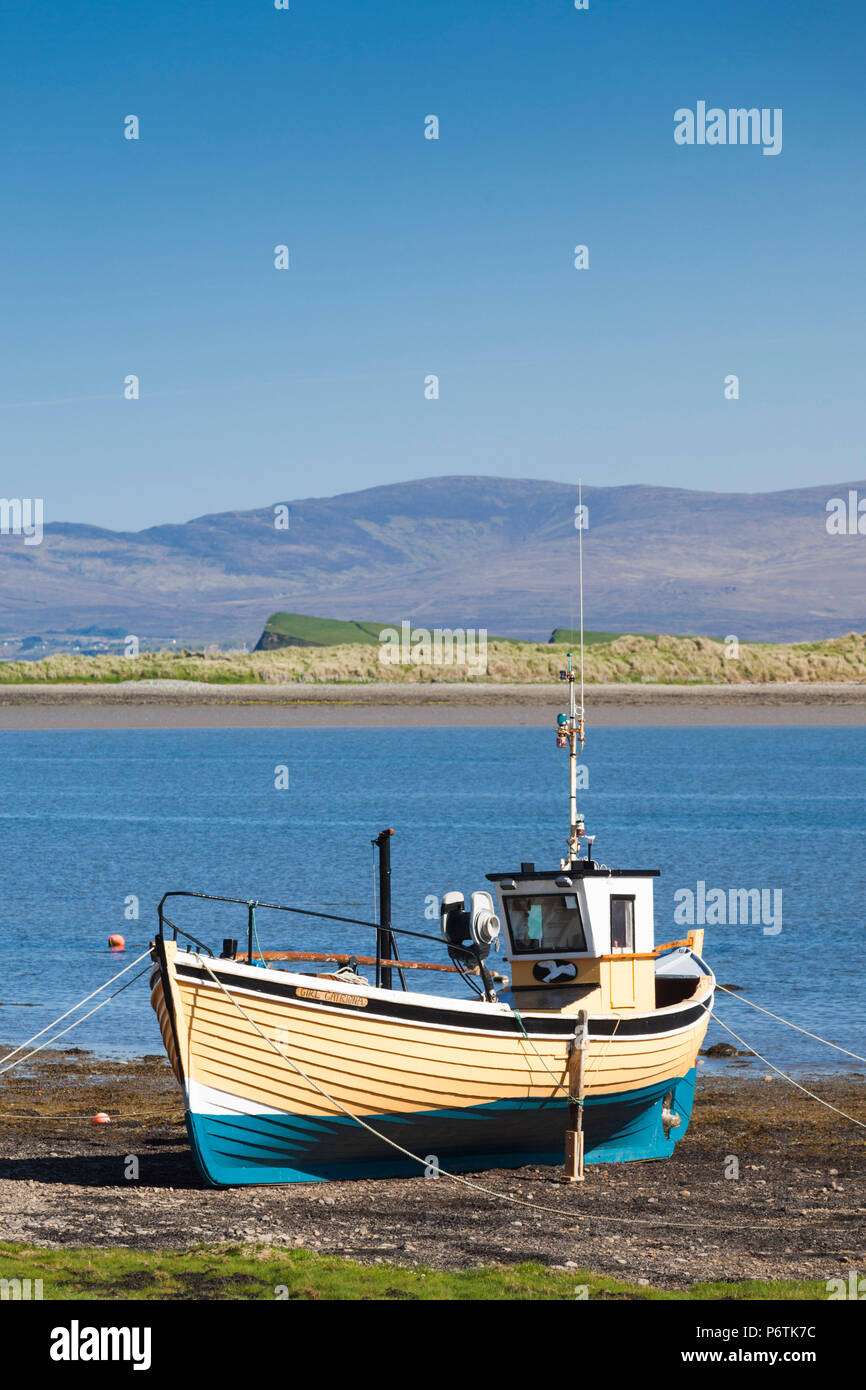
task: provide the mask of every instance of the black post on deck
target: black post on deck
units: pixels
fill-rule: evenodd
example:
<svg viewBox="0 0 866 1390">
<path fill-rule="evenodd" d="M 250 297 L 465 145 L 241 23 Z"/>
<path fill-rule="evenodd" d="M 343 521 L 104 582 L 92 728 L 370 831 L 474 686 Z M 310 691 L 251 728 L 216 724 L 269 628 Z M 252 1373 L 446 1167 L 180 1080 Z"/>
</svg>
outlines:
<svg viewBox="0 0 866 1390">
<path fill-rule="evenodd" d="M 390 841 L 394 833 L 393 829 L 385 829 L 379 833 L 375 841 L 379 854 L 379 895 L 380 907 L 377 940 L 376 986 L 392 989 L 392 967 L 382 965 L 382 959 L 390 960 L 394 958 L 394 943 L 391 928 L 391 876 Z"/>
</svg>

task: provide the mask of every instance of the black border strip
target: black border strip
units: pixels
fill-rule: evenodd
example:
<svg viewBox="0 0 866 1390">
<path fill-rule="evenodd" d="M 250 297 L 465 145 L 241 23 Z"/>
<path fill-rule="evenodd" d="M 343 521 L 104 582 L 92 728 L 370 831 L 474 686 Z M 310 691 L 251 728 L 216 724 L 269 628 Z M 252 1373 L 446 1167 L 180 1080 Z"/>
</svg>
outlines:
<svg viewBox="0 0 866 1390">
<path fill-rule="evenodd" d="M 426 1006 L 376 998 L 371 1008 L 356 1011 L 368 1018 L 383 1017 L 422 1024 L 430 1024 L 509 1035 L 522 1035 L 520 1024 L 514 1016 L 451 1010 L 434 1005 Z M 709 1000 L 672 1015 L 648 1015 L 631 1018 L 589 1018 L 589 1038 L 625 1037 L 673 1033 L 693 1023 L 709 1011 Z M 238 977 L 234 974 L 224 975 L 214 969 L 214 973 L 228 988 L 232 985 L 253 992 L 281 998 L 296 999 L 299 986 L 273 978 Z M 577 1015 L 555 1015 L 548 1019 L 523 1018 L 523 1025 L 528 1035 L 573 1037 Z M 205 968 L 176 964 L 177 975 L 185 979 L 211 983 L 209 974 Z M 334 1008 L 332 1000 L 319 1002 L 305 995 L 299 1000 L 304 1006 Z M 318 988 L 314 985 L 302 988 Z"/>
</svg>

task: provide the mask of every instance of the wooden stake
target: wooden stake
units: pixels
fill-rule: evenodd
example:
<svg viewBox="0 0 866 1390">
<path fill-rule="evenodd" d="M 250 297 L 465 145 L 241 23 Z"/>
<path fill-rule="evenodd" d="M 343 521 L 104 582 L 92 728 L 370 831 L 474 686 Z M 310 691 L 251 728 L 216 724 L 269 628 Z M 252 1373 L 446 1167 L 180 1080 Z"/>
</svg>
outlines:
<svg viewBox="0 0 866 1390">
<path fill-rule="evenodd" d="M 565 1176 L 567 1181 L 584 1181 L 584 1148 L 583 1115 L 585 1092 L 585 1059 L 588 1040 L 588 1016 L 586 1011 L 582 1010 L 577 1013 L 577 1024 L 573 1038 L 568 1068 L 569 1095 L 576 1098 L 568 1104 L 568 1124 L 565 1137 Z"/>
</svg>

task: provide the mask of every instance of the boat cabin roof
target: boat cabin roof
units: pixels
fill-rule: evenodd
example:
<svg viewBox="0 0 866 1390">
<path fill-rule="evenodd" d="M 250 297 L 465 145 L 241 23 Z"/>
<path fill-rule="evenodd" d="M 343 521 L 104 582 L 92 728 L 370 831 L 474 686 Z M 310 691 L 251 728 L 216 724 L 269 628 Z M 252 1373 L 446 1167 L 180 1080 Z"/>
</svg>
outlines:
<svg viewBox="0 0 866 1390">
<path fill-rule="evenodd" d="M 566 869 L 540 870 L 524 860 L 519 872 L 488 874 L 500 898 L 502 921 L 511 962 L 541 962 L 545 968 L 535 972 L 534 981 L 546 984 L 577 976 L 574 964 L 566 968 L 565 959 L 601 960 L 612 954 L 646 956 L 654 950 L 653 882 L 659 870 L 611 870 L 590 860 L 577 860 Z M 522 976 L 517 985 L 524 985 L 522 969 L 514 972 Z M 546 967 L 557 966 L 553 975 Z"/>
<path fill-rule="evenodd" d="M 519 871 L 486 874 L 487 880 L 496 883 L 511 879 L 518 881 L 530 879 L 534 881 L 555 880 L 565 877 L 584 876 L 596 874 L 606 877 L 623 877 L 634 878 L 659 876 L 661 870 L 655 869 L 628 870 L 624 869 L 611 869 L 592 860 L 580 860 L 572 862 L 569 867 L 552 870 L 538 870 L 533 863 L 523 862 Z"/>
</svg>

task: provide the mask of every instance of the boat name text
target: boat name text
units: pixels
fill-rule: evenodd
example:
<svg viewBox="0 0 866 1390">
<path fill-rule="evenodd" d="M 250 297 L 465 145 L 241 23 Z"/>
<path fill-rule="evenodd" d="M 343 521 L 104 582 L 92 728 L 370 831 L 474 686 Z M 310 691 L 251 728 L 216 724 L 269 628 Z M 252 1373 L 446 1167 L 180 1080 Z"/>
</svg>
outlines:
<svg viewBox="0 0 866 1390">
<path fill-rule="evenodd" d="M 357 1007 L 367 1007 L 369 1000 L 365 997 L 312 990 L 304 987 L 299 987 L 296 991 L 297 997 L 335 1004 L 346 1004 Z"/>
</svg>

